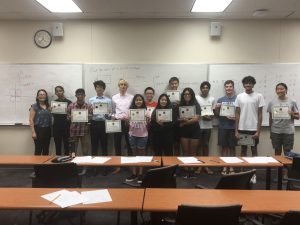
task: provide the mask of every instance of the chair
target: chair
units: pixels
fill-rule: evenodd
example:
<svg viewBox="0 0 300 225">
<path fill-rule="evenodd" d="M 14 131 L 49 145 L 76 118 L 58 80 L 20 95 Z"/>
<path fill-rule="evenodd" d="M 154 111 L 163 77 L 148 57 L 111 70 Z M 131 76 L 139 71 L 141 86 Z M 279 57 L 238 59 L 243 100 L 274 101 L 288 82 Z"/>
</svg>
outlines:
<svg viewBox="0 0 300 225">
<path fill-rule="evenodd" d="M 74 163 L 62 163 L 58 164 L 42 164 L 34 165 L 34 170 L 35 174 L 32 178 L 32 187 L 35 188 L 80 188 L 82 183 L 80 175 L 77 170 L 77 165 Z M 42 211 L 37 217 L 40 223 L 47 224 L 51 223 L 56 215 L 65 215 L 64 217 L 68 219 L 70 223 L 72 223 L 70 219 L 75 215 L 78 215 L 78 212 L 64 211 L 66 212 L 59 213 L 58 211 L 50 212 Z M 82 212 L 80 215 L 80 222 L 82 225 L 83 221 L 84 213 Z M 30 212 L 29 223 L 30 225 L 32 222 L 32 212 Z"/>
<path fill-rule="evenodd" d="M 234 189 L 239 190 L 248 189 L 252 189 L 252 186 L 251 179 L 256 172 L 256 170 L 254 169 L 249 171 L 231 174 L 227 174 L 222 176 L 215 188 L 216 189 Z M 205 187 L 201 185 L 196 185 L 196 188 L 199 188 L 204 189 Z"/>
<path fill-rule="evenodd" d="M 288 211 L 287 213 L 282 216 L 283 215 L 272 214 L 268 214 L 268 216 L 274 221 L 270 224 L 287 225 L 299 225 L 300 217 L 300 211 Z M 248 220 L 254 225 L 262 225 L 264 224 L 260 221 L 253 219 Z M 278 221 L 279 219 L 279 223 Z"/>
<path fill-rule="evenodd" d="M 288 171 L 288 178 L 284 178 L 284 180 L 288 180 L 287 181 L 286 189 L 289 190 L 299 190 L 300 188 L 300 157 L 295 157 L 294 156 L 293 161 L 291 168 Z"/>
<path fill-rule="evenodd" d="M 178 208 L 176 218 L 176 225 L 239 225 L 239 218 L 242 206 L 240 205 L 218 205 L 214 206 L 190 205 L 179 205 Z"/>
</svg>

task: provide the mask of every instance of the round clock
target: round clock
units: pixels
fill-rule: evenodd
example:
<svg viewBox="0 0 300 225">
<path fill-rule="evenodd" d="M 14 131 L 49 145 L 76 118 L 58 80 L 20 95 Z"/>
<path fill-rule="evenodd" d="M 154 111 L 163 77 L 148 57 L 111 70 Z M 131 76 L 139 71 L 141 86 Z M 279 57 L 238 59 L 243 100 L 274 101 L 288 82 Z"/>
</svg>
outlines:
<svg viewBox="0 0 300 225">
<path fill-rule="evenodd" d="M 37 46 L 41 48 L 45 48 L 49 47 L 52 41 L 52 37 L 50 33 L 48 31 L 44 30 L 39 30 L 35 33 L 34 37 L 34 41 Z"/>
</svg>

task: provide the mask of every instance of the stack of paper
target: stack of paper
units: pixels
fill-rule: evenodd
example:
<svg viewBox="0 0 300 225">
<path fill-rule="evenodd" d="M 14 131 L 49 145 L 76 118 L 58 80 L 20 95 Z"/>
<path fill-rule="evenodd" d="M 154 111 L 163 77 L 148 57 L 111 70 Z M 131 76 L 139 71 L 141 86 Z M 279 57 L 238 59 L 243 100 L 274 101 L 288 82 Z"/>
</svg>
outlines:
<svg viewBox="0 0 300 225">
<path fill-rule="evenodd" d="M 220 157 L 221 160 L 226 163 L 242 163 L 245 162 L 237 157 Z"/>
<path fill-rule="evenodd" d="M 152 161 L 153 157 L 154 156 L 135 156 L 131 157 L 121 157 L 121 164 L 135 163 L 150 162 Z"/>
<path fill-rule="evenodd" d="M 243 157 L 244 160 L 251 164 L 251 163 L 253 164 L 260 163 L 264 164 L 262 163 L 277 163 L 279 162 L 272 157 Z"/>
<path fill-rule="evenodd" d="M 87 191 L 79 193 L 80 192 L 74 191 L 69 191 L 64 189 L 62 190 L 43 195 L 41 197 L 63 208 L 83 203 L 84 204 L 92 204 L 97 203 L 108 202 L 112 201 L 111 197 L 107 189 L 101 190 Z"/>
<path fill-rule="evenodd" d="M 179 160 L 185 164 L 190 164 L 199 163 L 203 163 L 195 157 L 177 157 Z"/>
</svg>

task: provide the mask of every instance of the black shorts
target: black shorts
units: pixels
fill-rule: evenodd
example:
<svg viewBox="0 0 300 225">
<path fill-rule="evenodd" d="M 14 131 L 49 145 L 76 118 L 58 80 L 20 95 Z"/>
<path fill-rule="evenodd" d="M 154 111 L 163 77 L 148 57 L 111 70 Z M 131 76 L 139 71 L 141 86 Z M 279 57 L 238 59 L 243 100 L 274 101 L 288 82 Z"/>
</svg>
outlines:
<svg viewBox="0 0 300 225">
<path fill-rule="evenodd" d="M 194 123 L 196 124 L 187 125 L 182 127 L 180 127 L 180 137 L 184 138 L 193 139 L 199 139 L 200 135 L 200 128 L 198 123 Z"/>
<path fill-rule="evenodd" d="M 235 148 L 236 144 L 235 130 L 233 129 L 225 129 L 219 128 L 218 133 L 218 145 L 222 147 L 223 148 L 227 148 L 227 147 L 232 149 Z"/>
<path fill-rule="evenodd" d="M 211 129 L 200 129 L 200 145 L 205 146 L 209 146 L 209 143 L 211 135 Z"/>
</svg>

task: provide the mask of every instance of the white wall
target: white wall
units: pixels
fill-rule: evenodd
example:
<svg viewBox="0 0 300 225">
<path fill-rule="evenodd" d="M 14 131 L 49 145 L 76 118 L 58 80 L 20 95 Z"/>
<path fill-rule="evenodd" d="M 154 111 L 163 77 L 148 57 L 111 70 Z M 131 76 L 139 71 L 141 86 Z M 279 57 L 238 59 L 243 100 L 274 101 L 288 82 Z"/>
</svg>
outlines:
<svg viewBox="0 0 300 225">
<path fill-rule="evenodd" d="M 39 29 L 51 30 L 52 21 L 0 21 L 0 63 L 279 63 L 300 62 L 300 20 L 267 20 L 263 21 L 255 20 L 239 20 L 221 21 L 223 28 L 221 40 L 212 40 L 209 36 L 209 26 L 211 21 L 201 20 L 177 20 L 103 20 L 81 21 L 62 21 L 64 26 L 64 37 L 53 40 L 52 45 L 46 49 L 37 48 L 33 41 L 33 35 Z M 29 127 L 0 126 L 0 139 L 1 147 L 0 154 L 32 154 L 34 148 Z M 259 146 L 259 151 L 263 155 L 269 155 L 273 153 L 270 142 L 268 128 L 264 128 L 261 137 L 261 142 Z M 216 142 L 218 134 L 214 128 L 211 144 L 211 154 L 218 154 L 219 152 Z M 295 149 L 300 149 L 299 132 L 300 128 L 296 128 Z"/>
</svg>

